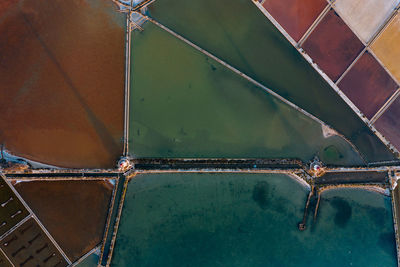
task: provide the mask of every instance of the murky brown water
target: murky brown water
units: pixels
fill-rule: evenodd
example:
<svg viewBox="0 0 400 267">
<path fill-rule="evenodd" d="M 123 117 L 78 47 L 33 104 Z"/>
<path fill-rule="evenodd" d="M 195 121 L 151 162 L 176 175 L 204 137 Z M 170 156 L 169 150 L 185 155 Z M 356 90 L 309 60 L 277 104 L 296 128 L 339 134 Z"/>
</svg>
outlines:
<svg viewBox="0 0 400 267">
<path fill-rule="evenodd" d="M 113 187 L 108 181 L 39 181 L 37 182 L 23 182 L 16 184 L 16 188 L 23 198 L 32 209 L 50 233 L 55 239 L 70 259 L 74 261 L 91 250 L 100 243 L 103 237 L 109 205 L 111 198 Z"/>
<path fill-rule="evenodd" d="M 68 167 L 112 167 L 122 152 L 123 117 L 125 22 L 124 16 L 116 12 L 112 2 L 107 0 L 74 0 L 64 1 L 60 0 L 46 1 L 28 0 L 13 4 L 0 18 L 0 103 L 0 141 L 12 153 L 45 163 Z"/>
</svg>

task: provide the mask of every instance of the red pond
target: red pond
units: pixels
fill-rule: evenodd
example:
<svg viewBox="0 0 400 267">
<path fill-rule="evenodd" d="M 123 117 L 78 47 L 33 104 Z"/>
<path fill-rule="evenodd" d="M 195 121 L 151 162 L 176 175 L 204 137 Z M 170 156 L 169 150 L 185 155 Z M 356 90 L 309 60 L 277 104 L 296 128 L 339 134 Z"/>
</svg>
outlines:
<svg viewBox="0 0 400 267">
<path fill-rule="evenodd" d="M 374 57 L 370 53 L 366 52 L 354 65 L 340 82 L 339 87 L 360 110 L 370 119 L 375 115 L 375 114 L 396 90 L 398 86 L 395 82 Z"/>
<path fill-rule="evenodd" d="M 364 46 L 361 42 L 339 16 L 332 10 L 330 10 L 306 40 L 303 46 L 304 49 L 328 76 L 335 82 L 358 55 L 363 50 Z"/>
<path fill-rule="evenodd" d="M 316 19 L 327 5 L 327 1 L 323 0 L 266 0 L 263 5 L 268 11 L 278 22 L 291 36 L 291 37 L 297 41 L 299 41 L 301 38 Z"/>
</svg>

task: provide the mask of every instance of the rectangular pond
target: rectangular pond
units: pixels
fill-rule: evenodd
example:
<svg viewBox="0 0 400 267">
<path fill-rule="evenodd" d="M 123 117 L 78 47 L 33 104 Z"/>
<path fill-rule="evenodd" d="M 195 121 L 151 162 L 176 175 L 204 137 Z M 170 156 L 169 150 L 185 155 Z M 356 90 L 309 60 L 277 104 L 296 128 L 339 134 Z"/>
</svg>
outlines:
<svg viewBox="0 0 400 267">
<path fill-rule="evenodd" d="M 263 2 L 263 6 L 277 21 L 290 35 L 294 40 L 299 41 L 313 23 L 321 13 L 328 4 L 327 0 L 285 0 L 279 1 L 271 0 L 267 0 Z"/>
<path fill-rule="evenodd" d="M 320 205 L 320 211 L 316 222 L 304 231 L 298 231 L 297 224 L 302 219 L 304 204 L 308 194 L 307 189 L 288 176 L 281 174 L 243 174 L 238 173 L 222 174 L 193 173 L 189 174 L 170 173 L 141 175 L 137 176 L 130 181 L 127 191 L 111 266 L 258 266 L 310 266 L 311 263 L 317 266 L 396 266 L 396 252 L 390 198 L 377 193 L 356 189 L 341 189 L 323 192 Z"/>
<path fill-rule="evenodd" d="M 373 43 L 371 47 L 373 51 L 381 61 L 388 69 L 392 74 L 399 83 L 400 81 L 400 64 L 399 66 L 400 58 L 400 46 L 398 45 L 400 41 L 400 16 L 398 11 L 393 19 L 384 30 Z"/>
<path fill-rule="evenodd" d="M 334 3 L 334 8 L 364 43 L 368 43 L 383 25 L 393 12 L 396 7 L 400 2 L 399 0 L 387 0 L 383 1 L 379 0 L 336 0 Z"/>
<path fill-rule="evenodd" d="M 349 98 L 365 115 L 370 120 L 376 113 L 387 101 L 391 97 L 398 87 L 397 83 L 394 81 L 386 71 L 374 57 L 372 54 L 366 51 L 351 68 L 350 70 L 338 84 L 339 87 Z"/>
<path fill-rule="evenodd" d="M 77 260 L 102 242 L 104 231 L 113 190 L 113 185 L 108 181 L 103 181 L 66 180 L 62 181 L 39 181 L 19 182 L 14 185 L 16 189 L 32 210 L 66 254 L 69 259 L 73 262 Z"/>
<path fill-rule="evenodd" d="M 306 40 L 302 47 L 303 47 L 306 52 L 330 78 L 334 81 L 338 80 L 343 73 L 364 48 L 363 44 L 333 9 L 331 9 L 322 19 Z"/>
<path fill-rule="evenodd" d="M 399 133 L 400 125 L 400 99 L 398 96 L 396 99 L 374 124 L 378 131 L 379 131 L 398 149 L 400 149 L 400 131 Z"/>
</svg>

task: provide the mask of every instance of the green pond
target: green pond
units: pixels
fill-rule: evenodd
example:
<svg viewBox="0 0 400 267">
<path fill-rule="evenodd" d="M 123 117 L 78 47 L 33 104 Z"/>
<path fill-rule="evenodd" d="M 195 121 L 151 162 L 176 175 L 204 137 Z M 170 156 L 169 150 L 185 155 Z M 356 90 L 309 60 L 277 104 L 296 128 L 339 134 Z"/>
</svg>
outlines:
<svg viewBox="0 0 400 267">
<path fill-rule="evenodd" d="M 97 253 L 93 253 L 86 258 L 80 263 L 76 266 L 79 267 L 94 267 L 98 266 L 99 260 L 99 255 L 95 254 Z"/>
<path fill-rule="evenodd" d="M 150 6 L 150 16 L 243 72 L 324 121 L 333 127 L 352 141 L 366 157 L 370 161 L 390 160 L 394 158 L 390 152 L 325 81 L 321 77 L 250 0 L 191 0 L 157 0 Z M 165 44 L 157 43 L 157 50 L 163 51 Z M 174 69 L 176 61 L 170 60 L 170 68 Z M 154 61 L 153 55 L 147 54 L 149 62 Z M 171 74 L 169 78 L 176 78 L 176 74 Z M 240 109 L 246 109 L 249 107 L 244 105 Z M 165 70 L 168 74 L 170 69 Z"/>
<path fill-rule="evenodd" d="M 320 205 L 319 214 L 315 223 L 310 219 L 307 229 L 302 232 L 298 230 L 297 223 L 302 219 L 304 204 L 308 193 L 307 189 L 286 175 L 271 174 L 175 174 L 158 174 L 140 175 L 130 181 L 127 192 L 112 262 L 112 266 L 300 266 L 396 266 L 396 256 L 390 199 L 377 193 L 356 189 L 340 189 L 323 192 Z"/>
<path fill-rule="evenodd" d="M 363 164 L 362 159 L 345 140 L 337 136 L 325 138 L 320 124 L 300 113 L 249 82 L 168 33 L 152 23 L 145 23 L 143 32 L 134 32 L 132 39 L 132 55 L 129 152 L 133 157 L 162 157 L 241 158 L 245 157 L 254 158 L 260 157 L 273 158 L 299 158 L 306 162 L 317 154 L 326 164 L 356 165 Z"/>
</svg>

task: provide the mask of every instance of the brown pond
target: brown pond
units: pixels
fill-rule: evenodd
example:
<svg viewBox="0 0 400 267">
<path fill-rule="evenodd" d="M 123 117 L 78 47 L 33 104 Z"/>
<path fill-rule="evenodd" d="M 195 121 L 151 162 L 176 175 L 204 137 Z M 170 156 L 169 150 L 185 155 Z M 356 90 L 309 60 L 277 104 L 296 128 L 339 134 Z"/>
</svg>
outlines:
<svg viewBox="0 0 400 267">
<path fill-rule="evenodd" d="M 396 90 L 398 86 L 395 82 L 374 57 L 370 53 L 366 52 L 352 67 L 350 70 L 340 82 L 339 87 L 360 110 L 370 119 L 375 115 L 375 114 Z"/>
<path fill-rule="evenodd" d="M 363 49 L 365 47 L 356 36 L 338 15 L 331 9 L 320 22 L 303 44 L 303 48 L 327 75 L 335 82 Z"/>
<path fill-rule="evenodd" d="M 113 187 L 109 182 L 103 181 L 40 181 L 36 182 L 22 182 L 15 185 L 17 190 L 49 232 L 71 260 L 74 261 L 91 250 L 102 241 L 109 206 L 111 199 Z"/>
<path fill-rule="evenodd" d="M 0 18 L 0 143 L 4 143 L 6 148 L 14 154 L 44 163 L 66 167 L 112 167 L 122 152 L 123 121 L 125 20 L 123 15 L 116 12 L 112 2 L 108 0 L 56 0 L 48 1 L 26 0 L 12 5 Z"/>
<path fill-rule="evenodd" d="M 267 0 L 262 4 L 268 11 L 278 22 L 291 36 L 291 37 L 297 41 L 299 41 L 301 38 L 316 19 L 327 5 L 327 2 L 324 0 L 279 0 L 281 1 L 273 0 Z"/>
<path fill-rule="evenodd" d="M 400 115 L 400 99 L 398 96 L 397 98 L 375 123 L 375 127 L 400 151 L 400 119 L 399 121 Z"/>
<path fill-rule="evenodd" d="M 0 232 L 0 236 L 4 234 L 11 229 L 21 221 L 29 215 L 29 213 L 26 209 L 21 201 L 17 197 L 12 190 L 4 180 L 0 177 Z"/>
<path fill-rule="evenodd" d="M 1 251 L 0 252 L 0 266 L 7 267 L 13 267 L 13 266 L 9 260 L 7 258 L 5 254 Z"/>
<path fill-rule="evenodd" d="M 7 236 L 0 242 L 0 246 L 12 263 L 16 266 L 58 266 L 62 267 L 68 265 L 64 258 L 39 225 L 33 218 L 30 218 Z"/>
</svg>

